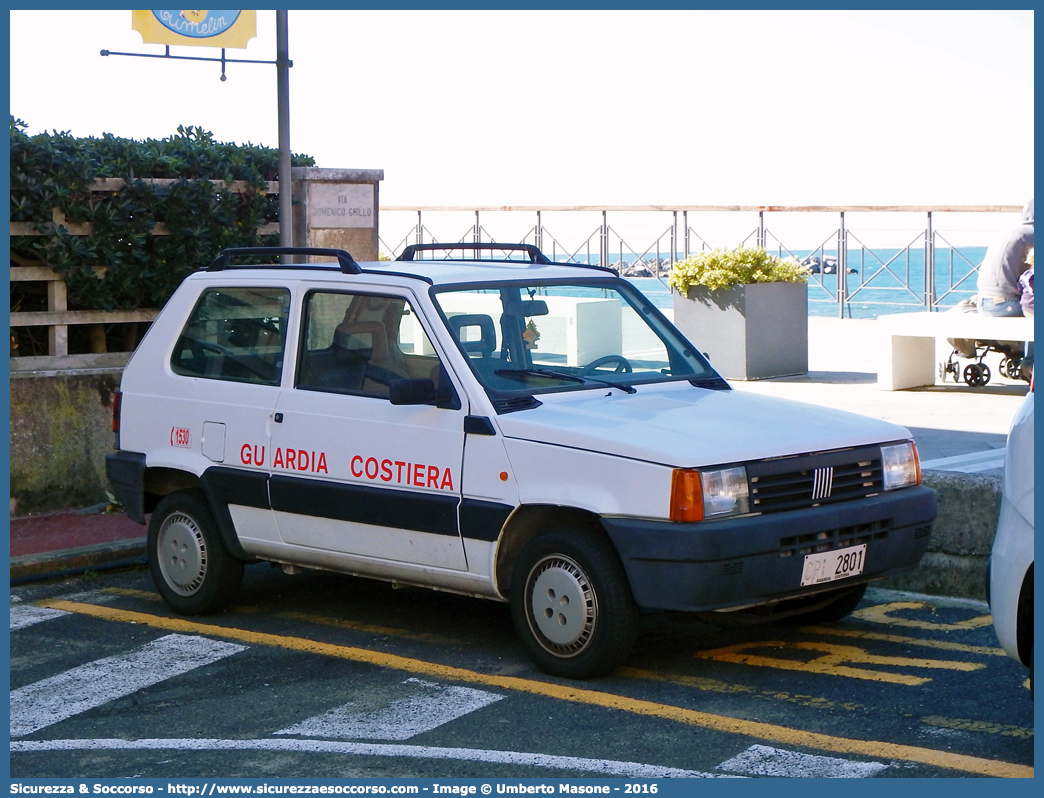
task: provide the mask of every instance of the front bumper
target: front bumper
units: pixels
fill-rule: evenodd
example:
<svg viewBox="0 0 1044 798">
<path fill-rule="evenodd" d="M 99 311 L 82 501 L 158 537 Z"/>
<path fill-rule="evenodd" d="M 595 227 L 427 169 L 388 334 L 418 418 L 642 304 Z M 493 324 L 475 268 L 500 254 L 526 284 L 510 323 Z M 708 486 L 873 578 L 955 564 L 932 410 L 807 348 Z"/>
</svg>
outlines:
<svg viewBox="0 0 1044 798">
<path fill-rule="evenodd" d="M 647 610 L 703 611 L 758 604 L 835 589 L 890 576 L 916 567 L 926 549 L 937 510 L 935 490 L 921 486 L 858 500 L 795 511 L 708 522 L 688 523 L 607 517 L 601 519 L 622 560 L 637 604 Z M 859 576 L 809 587 L 799 587 L 805 554 L 867 543 L 864 571 Z"/>
</svg>

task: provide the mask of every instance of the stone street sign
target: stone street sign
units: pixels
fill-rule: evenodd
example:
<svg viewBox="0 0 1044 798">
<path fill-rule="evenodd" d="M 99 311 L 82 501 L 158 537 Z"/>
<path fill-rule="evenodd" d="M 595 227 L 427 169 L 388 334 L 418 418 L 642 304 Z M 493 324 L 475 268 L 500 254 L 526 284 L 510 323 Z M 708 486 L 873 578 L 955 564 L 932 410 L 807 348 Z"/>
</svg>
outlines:
<svg viewBox="0 0 1044 798">
<path fill-rule="evenodd" d="M 352 184 L 316 182 L 308 184 L 308 200 L 307 204 L 309 227 L 313 229 L 356 228 L 374 228 L 376 220 L 375 195 L 373 184 Z"/>
</svg>

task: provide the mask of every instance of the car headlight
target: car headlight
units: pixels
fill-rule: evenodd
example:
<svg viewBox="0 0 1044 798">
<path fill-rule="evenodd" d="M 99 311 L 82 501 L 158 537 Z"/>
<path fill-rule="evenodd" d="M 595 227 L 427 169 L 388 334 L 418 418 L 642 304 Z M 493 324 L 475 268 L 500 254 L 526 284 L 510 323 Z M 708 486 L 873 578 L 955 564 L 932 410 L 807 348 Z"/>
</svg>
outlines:
<svg viewBox="0 0 1044 798">
<path fill-rule="evenodd" d="M 749 513 L 749 492 L 745 468 L 741 466 L 715 470 L 675 469 L 673 473 L 670 509 L 670 520 L 689 522 Z"/>
<path fill-rule="evenodd" d="M 900 444 L 881 447 L 881 454 L 884 490 L 892 490 L 921 484 L 921 472 L 916 447 L 913 441 Z"/>
</svg>

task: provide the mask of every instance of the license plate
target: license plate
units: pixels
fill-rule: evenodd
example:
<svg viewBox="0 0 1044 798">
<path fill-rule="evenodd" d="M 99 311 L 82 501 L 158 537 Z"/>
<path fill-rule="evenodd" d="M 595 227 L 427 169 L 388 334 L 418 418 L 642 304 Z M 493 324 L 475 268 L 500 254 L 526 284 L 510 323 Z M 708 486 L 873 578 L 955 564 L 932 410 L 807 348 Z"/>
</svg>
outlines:
<svg viewBox="0 0 1044 798">
<path fill-rule="evenodd" d="M 866 555 L 866 544 L 817 554 L 805 555 L 804 565 L 800 587 L 814 585 L 846 578 L 862 573 Z"/>
</svg>

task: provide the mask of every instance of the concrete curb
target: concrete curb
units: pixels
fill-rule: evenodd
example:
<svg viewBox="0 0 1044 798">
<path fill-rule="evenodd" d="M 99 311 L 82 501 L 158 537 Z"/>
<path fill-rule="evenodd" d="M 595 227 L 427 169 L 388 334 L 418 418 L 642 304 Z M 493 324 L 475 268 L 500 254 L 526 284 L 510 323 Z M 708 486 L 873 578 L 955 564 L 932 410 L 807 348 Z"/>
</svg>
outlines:
<svg viewBox="0 0 1044 798">
<path fill-rule="evenodd" d="M 985 569 L 996 531 L 1000 505 L 1002 480 L 1000 476 L 942 471 L 924 471 L 923 483 L 937 490 L 939 514 L 933 529 L 928 549 L 917 569 L 877 583 L 881 587 L 923 593 L 985 600 Z"/>
<path fill-rule="evenodd" d="M 146 562 L 146 537 L 12 557 L 10 565 L 10 579 L 12 583 L 44 579 L 53 577 L 142 563 Z"/>
</svg>

